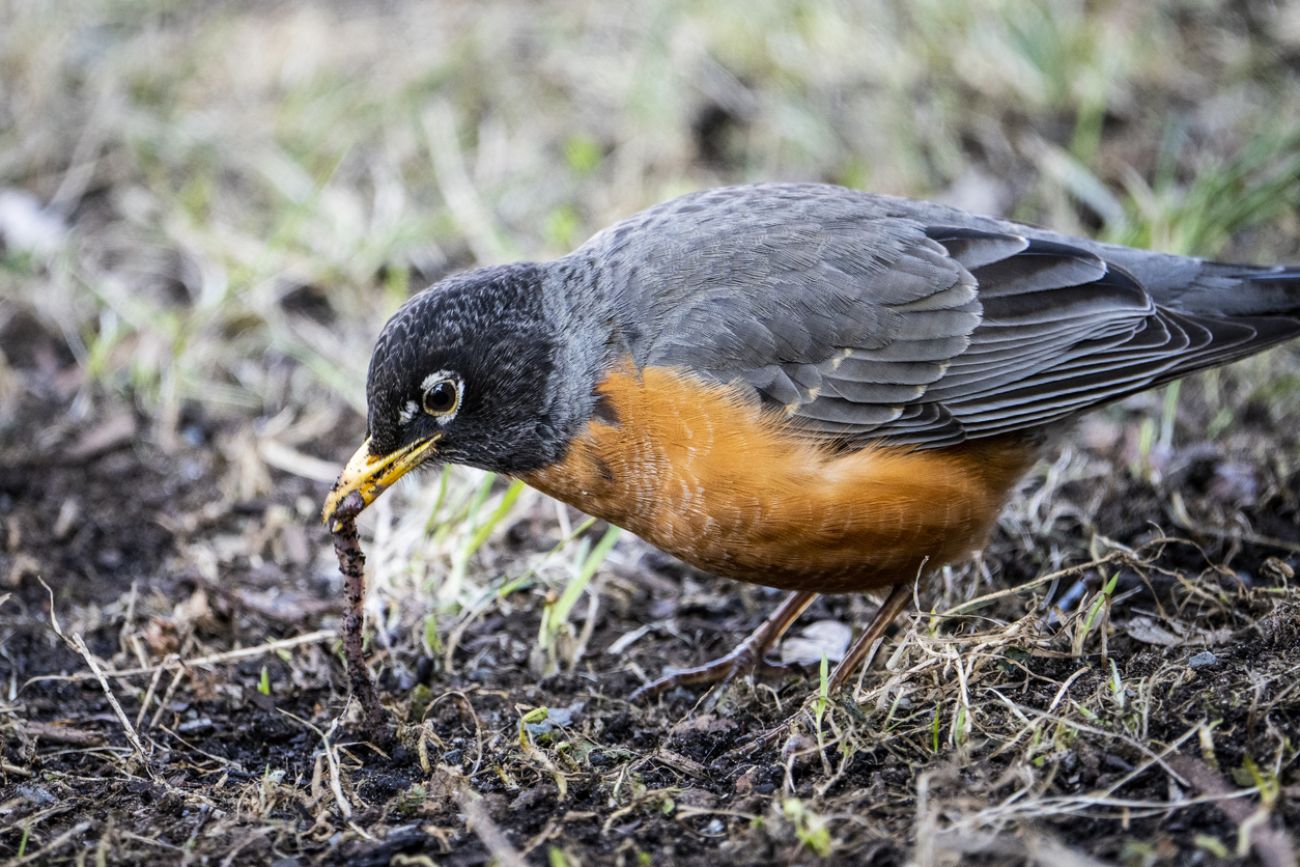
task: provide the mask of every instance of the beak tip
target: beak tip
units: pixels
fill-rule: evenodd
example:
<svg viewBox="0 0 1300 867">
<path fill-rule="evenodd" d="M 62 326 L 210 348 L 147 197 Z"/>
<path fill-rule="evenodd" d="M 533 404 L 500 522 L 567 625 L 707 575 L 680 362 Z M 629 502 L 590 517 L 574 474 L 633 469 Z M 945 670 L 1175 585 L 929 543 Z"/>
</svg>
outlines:
<svg viewBox="0 0 1300 867">
<path fill-rule="evenodd" d="M 360 491 L 355 489 L 350 491 L 340 499 L 336 499 L 337 493 L 337 487 L 336 492 L 332 492 L 325 505 L 322 514 L 322 523 L 329 527 L 332 532 L 338 532 L 345 522 L 354 520 L 367 505 L 366 499 Z"/>
<path fill-rule="evenodd" d="M 431 451 L 440 437 L 436 435 L 383 456 L 375 456 L 370 453 L 370 439 L 366 440 L 351 458 L 325 501 L 322 511 L 322 523 L 333 532 L 339 532 L 346 523 L 352 521 L 381 493 L 403 475 L 420 464 Z"/>
</svg>

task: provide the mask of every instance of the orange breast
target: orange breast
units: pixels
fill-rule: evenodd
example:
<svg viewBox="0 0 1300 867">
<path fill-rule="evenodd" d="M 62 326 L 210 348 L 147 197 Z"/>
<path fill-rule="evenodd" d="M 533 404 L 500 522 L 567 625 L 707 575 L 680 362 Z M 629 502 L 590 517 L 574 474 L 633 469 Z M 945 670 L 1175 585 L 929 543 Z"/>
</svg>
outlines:
<svg viewBox="0 0 1300 867">
<path fill-rule="evenodd" d="M 530 485 L 583 511 L 623 527 L 700 568 L 734 578 L 777 587 L 832 592 L 867 590 L 914 577 L 924 562 L 928 569 L 965 557 L 982 545 L 1009 489 L 1032 461 L 1031 449 L 1007 440 L 928 451 L 874 448 L 845 453 L 823 448 L 796 434 L 780 414 L 762 410 L 732 390 L 669 368 L 628 369 L 610 375 L 599 387 L 612 421 L 593 421 L 573 442 L 563 461 L 521 477 Z"/>
</svg>

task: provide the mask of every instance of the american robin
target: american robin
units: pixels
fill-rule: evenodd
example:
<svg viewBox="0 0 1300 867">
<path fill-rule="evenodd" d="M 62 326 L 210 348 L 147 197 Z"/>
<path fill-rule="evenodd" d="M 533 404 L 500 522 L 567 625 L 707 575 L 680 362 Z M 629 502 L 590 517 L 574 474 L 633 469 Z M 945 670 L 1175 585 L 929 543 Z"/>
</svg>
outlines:
<svg viewBox="0 0 1300 867">
<path fill-rule="evenodd" d="M 401 476 L 418 467 L 450 461 L 503 473 L 619 526 L 707 572 L 793 591 L 764 624 L 722 659 L 655 681 L 646 688 L 721 680 L 756 664 L 818 594 L 890 590 L 878 613 L 832 674 L 831 688 L 840 687 L 902 609 L 916 576 L 964 558 L 982 546 L 1003 502 L 1053 432 L 1085 410 L 1300 336 L 1300 268 L 1231 265 L 1104 244 L 938 205 L 820 185 L 767 184 L 701 191 L 653 207 L 600 232 L 573 253 L 553 261 L 488 267 L 452 276 L 411 298 L 384 326 L 367 373 L 368 437 L 348 463 L 324 506 L 327 523 L 345 496 L 357 491 L 366 505 Z"/>
</svg>

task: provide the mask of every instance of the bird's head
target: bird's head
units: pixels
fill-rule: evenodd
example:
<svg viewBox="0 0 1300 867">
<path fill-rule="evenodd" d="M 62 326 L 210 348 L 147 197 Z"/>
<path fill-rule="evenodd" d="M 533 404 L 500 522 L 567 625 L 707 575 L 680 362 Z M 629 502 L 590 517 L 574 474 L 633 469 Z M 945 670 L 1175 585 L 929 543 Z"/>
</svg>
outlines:
<svg viewBox="0 0 1300 867">
<path fill-rule="evenodd" d="M 414 296 L 393 315 L 381 332 L 370 361 L 367 386 L 368 438 L 350 459 L 326 501 L 322 518 L 330 524 L 344 501 L 353 493 L 351 513 L 365 507 L 398 479 L 416 468 L 454 462 L 510 474 L 542 467 L 560 457 L 584 409 L 582 394 L 593 391 L 578 372 L 566 368 L 561 335 L 546 311 L 542 265 L 518 264 L 476 270 L 452 277 Z"/>
</svg>

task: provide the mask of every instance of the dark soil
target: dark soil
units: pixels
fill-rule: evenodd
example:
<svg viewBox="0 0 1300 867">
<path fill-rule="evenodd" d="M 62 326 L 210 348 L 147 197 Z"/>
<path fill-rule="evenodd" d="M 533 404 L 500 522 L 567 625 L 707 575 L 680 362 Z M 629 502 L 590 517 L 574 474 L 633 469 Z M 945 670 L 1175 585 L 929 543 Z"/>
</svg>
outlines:
<svg viewBox="0 0 1300 867">
<path fill-rule="evenodd" d="M 0 854 L 48 863 L 307 863 L 472 865 L 521 857 L 529 863 L 736 864 L 811 862 L 894 864 L 964 855 L 979 864 L 1043 860 L 1055 845 L 1126 864 L 1261 863 L 1279 856 L 1265 834 L 1238 848 L 1241 824 L 1170 764 L 1178 756 L 1243 796 L 1248 815 L 1264 804 L 1263 833 L 1300 826 L 1296 745 L 1300 743 L 1300 593 L 1300 481 L 1293 435 L 1245 422 L 1227 446 L 1203 446 L 1164 456 L 1164 482 L 1150 483 L 1126 473 L 1123 436 L 1088 452 L 1110 475 L 1060 483 L 1042 515 L 1020 510 L 1051 478 L 1037 470 L 991 544 L 982 566 L 942 576 L 921 597 L 938 611 L 1109 552 L 1111 560 L 948 619 L 916 617 L 902 625 L 861 684 L 862 704 L 843 697 L 826 710 L 819 750 L 812 713 L 798 712 L 819 682 L 814 671 L 773 684 L 736 683 L 711 713 L 684 689 L 642 706 L 624 699 L 647 676 L 723 652 L 777 602 L 775 593 L 711 580 L 628 540 L 634 565 L 607 573 L 591 644 L 574 671 L 538 679 L 530 669 L 545 587 L 504 596 L 466 630 L 450 671 L 408 636 L 392 635 L 369 649 L 384 702 L 403 721 L 397 745 L 382 747 L 346 711 L 348 679 L 333 637 L 186 669 L 157 667 L 174 653 L 188 660 L 287 639 L 337 624 L 344 606 L 316 509 L 326 487 L 276 472 L 269 494 L 241 500 L 234 482 L 242 424 L 192 420 L 168 449 L 155 442 L 148 423 L 120 409 L 65 413 L 74 377 L 59 366 L 22 371 L 24 390 L 0 443 L 0 628 L 1 729 Z M 53 617 L 112 673 L 107 682 L 146 750 L 139 756 L 84 657 L 54 630 Z M 1119 580 L 1095 633 L 1074 653 L 1079 606 L 1113 576 Z M 864 623 L 872 605 L 864 599 L 821 599 L 803 620 Z M 504 533 L 503 545 L 543 549 L 527 525 Z M 955 715 L 963 689 L 973 717 L 966 733 Z M 319 451 L 346 455 L 353 443 L 342 434 Z M 605 650 L 638 628 L 645 633 L 615 655 Z M 757 747 L 755 740 L 794 714 L 796 722 Z M 1124 432 L 1125 411 L 1113 411 L 1106 424 Z M 1072 607 L 1048 611 L 1048 595 Z"/>
</svg>

